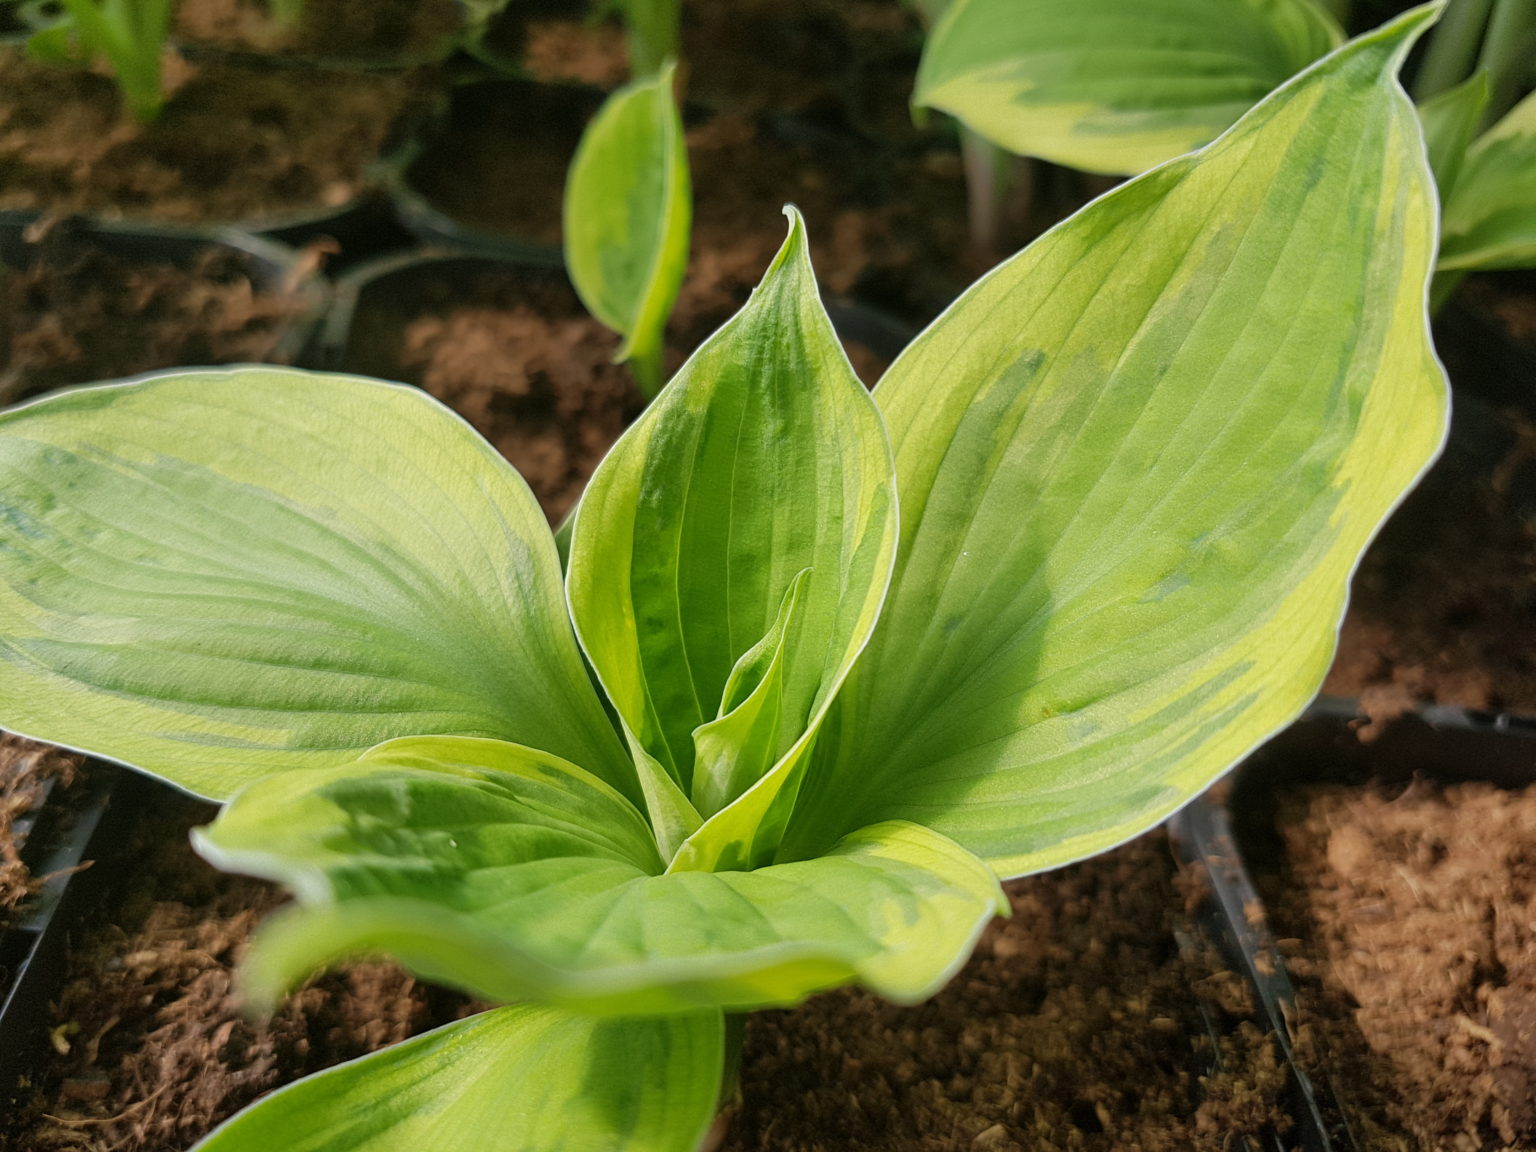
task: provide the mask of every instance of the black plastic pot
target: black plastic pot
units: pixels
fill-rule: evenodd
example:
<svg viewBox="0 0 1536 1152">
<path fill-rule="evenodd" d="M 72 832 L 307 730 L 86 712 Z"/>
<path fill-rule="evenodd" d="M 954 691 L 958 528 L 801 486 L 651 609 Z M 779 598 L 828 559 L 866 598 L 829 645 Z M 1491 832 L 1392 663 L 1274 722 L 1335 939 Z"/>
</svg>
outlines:
<svg viewBox="0 0 1536 1152">
<path fill-rule="evenodd" d="M 358 372 L 364 369 L 354 338 L 357 316 L 374 300 L 396 299 L 411 284 L 434 278 L 450 284 L 466 284 L 474 277 L 495 271 L 569 293 L 573 310 L 583 311 L 555 250 L 536 249 L 532 258 L 515 259 L 474 247 L 446 246 L 425 248 L 388 256 L 360 265 L 336 281 L 332 302 L 318 337 L 305 358 L 306 365 L 325 370 Z M 882 359 L 893 360 L 915 336 L 911 329 L 893 317 L 855 302 L 828 297 L 825 304 L 834 328 L 845 341 L 861 343 Z"/>
<path fill-rule="evenodd" d="M 510 79 L 462 84 L 414 140 L 381 169 L 399 217 L 413 234 L 427 243 L 479 250 L 509 259 L 547 264 L 560 260 L 562 193 L 565 177 L 583 131 L 606 97 L 597 89 Z M 477 215 L 473 207 L 454 204 L 453 172 L 472 174 L 475 167 L 496 163 L 510 153 L 517 158 L 517 179 L 487 181 L 523 201 L 517 211 L 503 210 Z M 521 193 L 531 185 L 536 195 L 530 199 Z M 517 221 L 496 222 L 514 214 Z"/>
<path fill-rule="evenodd" d="M 211 246 L 238 253 L 253 284 L 266 291 L 298 292 L 306 305 L 282 333 L 269 356 L 271 363 L 290 363 L 302 360 L 314 337 L 329 300 L 329 290 L 297 252 L 281 244 L 228 228 L 200 229 L 155 228 L 95 222 L 73 218 L 52 226 L 66 231 L 69 243 L 78 244 L 129 260 L 185 267 Z M 0 269 L 30 268 L 42 250 L 36 236 L 40 227 L 34 214 L 0 212 Z"/>
<path fill-rule="evenodd" d="M 1315 783 L 1407 782 L 1418 777 L 1446 785 L 1480 780 L 1511 789 L 1536 783 L 1536 720 L 1432 706 L 1391 722 L 1373 741 L 1363 744 L 1356 734 L 1357 709 L 1353 701 L 1325 698 L 1310 708 L 1306 716 L 1251 756 L 1233 776 L 1181 811 L 1168 825 L 1183 858 L 1206 869 L 1210 891 L 1199 912 L 1203 929 L 1247 980 L 1280 1044 L 1291 1069 L 1291 1108 L 1297 1124 L 1296 1137 L 1307 1152 L 1370 1152 L 1352 1138 L 1336 1101 L 1349 1090 L 1330 1075 L 1311 1077 L 1295 1062 L 1293 1048 L 1296 992 L 1268 924 L 1264 904 L 1245 865 L 1245 852 L 1255 850 L 1251 829 L 1266 824 L 1278 793 Z"/>
<path fill-rule="evenodd" d="M 64 802 L 51 796 L 26 824 L 20 855 L 31 873 L 42 881 L 39 891 L 23 908 L 19 919 L 0 932 L 0 1111 L 13 1111 L 27 1078 L 48 1046 L 49 1003 L 62 983 L 70 939 L 121 881 L 120 856 L 148 782 L 116 767 L 93 761 L 85 765 L 85 776 Z"/>
</svg>

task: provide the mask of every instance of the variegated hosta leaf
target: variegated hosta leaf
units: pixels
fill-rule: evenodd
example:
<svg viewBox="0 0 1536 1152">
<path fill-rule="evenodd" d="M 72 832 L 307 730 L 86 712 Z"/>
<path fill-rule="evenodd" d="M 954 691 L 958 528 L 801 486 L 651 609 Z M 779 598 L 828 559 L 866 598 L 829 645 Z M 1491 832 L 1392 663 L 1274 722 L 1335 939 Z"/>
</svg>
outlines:
<svg viewBox="0 0 1536 1152">
<path fill-rule="evenodd" d="M 948 111 L 980 135 L 1013 152 L 1099 173 L 1133 174 L 1209 142 L 1266 94 L 1339 43 L 1341 36 L 1332 18 L 1311 0 L 953 0 L 930 35 L 919 71 L 913 103 Z"/>
<path fill-rule="evenodd" d="M 559 566 L 548 528 L 523 480 L 467 425 L 416 388 L 273 368 L 184 373 L 60 394 L 0 415 L 0 724 L 15 731 L 129 763 L 210 798 L 223 798 L 263 773 L 333 764 L 392 736 L 444 732 L 513 738 L 574 760 L 638 797 L 632 768 L 586 674 L 563 605 Z"/>
<path fill-rule="evenodd" d="M 1446 426 L 1447 387 L 1427 336 L 1424 295 L 1435 246 L 1435 206 L 1416 115 L 1394 79 L 1402 55 L 1438 9 L 1418 10 L 1336 52 L 1268 99 L 1210 148 L 1149 173 L 1090 206 L 981 281 L 907 349 L 875 391 L 895 447 L 903 523 L 898 568 L 880 625 L 824 730 L 784 857 L 811 854 L 850 828 L 881 819 L 919 820 L 987 859 L 1004 876 L 1055 866 L 1112 846 L 1165 818 L 1302 709 L 1329 667 L 1352 567 L 1379 524 L 1438 451 Z"/>
<path fill-rule="evenodd" d="M 683 130 L 673 93 L 672 66 L 613 93 L 584 132 L 569 173 L 564 200 L 565 261 L 573 283 L 592 314 L 626 338 L 615 360 L 630 360 L 643 389 L 652 396 L 660 389 L 664 328 L 682 282 L 688 259 L 691 212 L 691 195 Z"/>
<path fill-rule="evenodd" d="M 655 815 L 670 781 L 708 821 L 690 837 L 686 868 L 749 866 L 770 859 L 796 791 L 803 750 L 876 621 L 888 581 L 896 537 L 895 498 L 888 443 L 874 404 L 853 373 L 820 303 L 799 215 L 791 210 L 790 236 L 746 307 L 697 352 L 597 469 L 577 513 L 567 577 L 569 605 L 583 646 L 635 745 L 666 855 L 679 847 L 666 830 L 683 822 Z M 793 617 L 786 623 L 777 692 L 778 723 L 741 726 L 768 745 L 742 750 L 742 757 L 774 768 L 741 797 L 741 781 L 715 775 L 732 771 L 730 749 L 716 747 L 708 761 L 695 761 L 695 732 L 717 720 L 731 670 L 772 628 L 791 582 L 808 569 Z"/>
<path fill-rule="evenodd" d="M 1445 209 L 1439 262 L 1442 270 L 1536 267 L 1536 94 L 1531 94 L 1471 146 Z"/>
<path fill-rule="evenodd" d="M 515 1152 L 696 1152 L 713 1118 L 723 1073 L 723 1025 L 718 1011 L 639 1019 L 593 1019 L 533 1005 L 515 1005 L 486 1012 L 290 1084 L 240 1112 L 195 1146 L 198 1152 Z"/>
<path fill-rule="evenodd" d="M 197 834 L 197 848 L 220 867 L 281 881 L 294 889 L 302 906 L 274 917 L 259 935 L 246 969 L 246 992 L 258 1004 L 270 1003 L 294 982 L 341 958 L 385 952 L 425 977 L 500 1001 L 531 999 L 600 1014 L 634 1015 L 719 1007 L 735 1010 L 791 1004 L 821 989 L 857 980 L 897 1001 L 919 1001 L 941 986 L 968 954 L 985 922 L 1005 908 L 996 880 L 982 863 L 927 829 L 893 821 L 846 836 L 821 859 L 746 872 L 665 874 L 639 810 L 594 777 L 549 756 L 499 742 L 438 737 L 389 742 L 347 768 L 270 777 L 242 792 L 213 825 Z"/>
</svg>

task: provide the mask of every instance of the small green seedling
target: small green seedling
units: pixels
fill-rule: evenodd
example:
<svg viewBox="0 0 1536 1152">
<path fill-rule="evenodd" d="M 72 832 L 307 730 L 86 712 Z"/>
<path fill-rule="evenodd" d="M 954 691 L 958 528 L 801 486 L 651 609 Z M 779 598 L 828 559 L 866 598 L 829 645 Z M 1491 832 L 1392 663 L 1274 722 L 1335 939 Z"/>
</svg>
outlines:
<svg viewBox="0 0 1536 1152">
<path fill-rule="evenodd" d="M 104 59 L 115 77 L 130 111 L 137 119 L 147 122 L 157 117 L 165 102 L 162 84 L 162 56 L 165 49 L 172 0 L 61 0 L 68 17 L 32 35 L 27 41 L 28 51 L 38 60 L 74 66 L 87 66 Z"/>
<path fill-rule="evenodd" d="M 64 392 L 0 415 L 0 700 L 6 727 L 133 765 L 227 806 L 195 843 L 217 865 L 285 882 L 298 900 L 263 926 L 245 968 L 245 991 L 262 1007 L 319 968 L 353 956 L 391 954 L 422 975 L 504 1005 L 276 1091 L 206 1137 L 200 1152 L 695 1152 L 719 1105 L 735 1015 L 855 981 L 902 1003 L 928 997 L 956 971 L 1003 900 L 997 882 L 1106 850 L 1164 819 L 1300 711 L 1329 666 L 1351 571 L 1380 522 L 1440 449 L 1447 387 L 1428 339 L 1425 311 L 1436 211 L 1417 118 L 1395 81 L 1397 64 L 1434 13 L 1420 9 L 1330 55 L 1264 100 L 1217 142 L 1116 189 L 978 282 L 903 353 L 871 395 L 858 382 L 821 307 L 800 218 L 751 300 L 677 374 L 598 468 L 577 510 L 567 571 L 526 483 L 468 426 L 416 389 L 255 367 Z"/>
<path fill-rule="evenodd" d="M 665 326 L 686 271 L 690 241 L 691 196 L 684 134 L 673 90 L 673 69 L 669 64 L 658 74 L 635 82 L 610 96 L 583 135 L 572 164 L 565 191 L 563 232 L 566 268 L 587 309 L 626 339 L 614 359 L 629 362 L 644 393 L 653 398 L 663 383 L 663 340 Z"/>
<path fill-rule="evenodd" d="M 1348 15 L 1346 4 L 1335 4 L 1332 15 L 1314 0 L 1051 0 L 953 0 L 937 23 L 924 52 L 913 102 L 949 111 L 975 132 L 1014 152 L 1109 175 L 1135 174 L 1214 139 L 1263 94 L 1326 51 L 1343 36 L 1334 17 Z M 1444 25 L 1434 32 L 1416 87 L 1445 212 L 1445 239 L 1435 300 L 1442 300 L 1469 269 L 1536 267 L 1536 109 L 1530 98 L 1509 110 L 1536 77 L 1536 4 L 1529 0 L 1450 0 Z M 1489 117 L 1506 113 L 1496 126 L 1479 136 Z"/>
</svg>

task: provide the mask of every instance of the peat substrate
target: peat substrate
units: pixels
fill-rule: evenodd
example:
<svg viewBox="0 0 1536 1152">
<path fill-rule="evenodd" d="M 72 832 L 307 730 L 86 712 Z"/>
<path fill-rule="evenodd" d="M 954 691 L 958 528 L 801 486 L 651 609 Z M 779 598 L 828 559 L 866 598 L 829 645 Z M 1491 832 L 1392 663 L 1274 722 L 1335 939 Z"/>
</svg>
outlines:
<svg viewBox="0 0 1536 1152">
<path fill-rule="evenodd" d="M 937 1000 L 904 1010 L 857 992 L 828 993 L 797 1011 L 757 1014 L 749 1023 L 739 1102 L 726 1146 L 734 1152 L 806 1152 L 864 1147 L 903 1152 L 969 1149 L 1143 1152 L 1227 1149 L 1235 1133 L 1254 1133 L 1282 1120 L 1273 1105 L 1286 1079 L 1236 977 L 1201 952 L 1181 953 L 1174 936 L 1190 886 L 1175 870 L 1166 839 L 1159 831 L 1098 860 L 1010 884 L 1014 918 L 990 928 L 975 957 Z M 462 997 L 420 984 L 390 964 L 365 964 L 325 976 L 297 993 L 268 1022 L 252 1023 L 241 1016 L 232 978 L 252 928 L 281 898 L 270 884 L 218 873 L 191 854 L 186 832 L 213 810 L 166 792 L 128 854 L 138 865 L 134 882 L 78 942 L 55 1012 L 54 1051 L 24 1114 L 0 1138 L 4 1152 L 180 1152 L 232 1112 L 281 1083 L 456 1018 L 471 1007 Z M 1208 1038 L 1201 1011 L 1213 1019 L 1220 1042 Z"/>
<path fill-rule="evenodd" d="M 1536 788 L 1508 792 L 1483 782 L 1445 786 L 1421 780 L 1410 784 L 1322 785 L 1281 793 L 1270 821 L 1245 835 L 1244 852 L 1268 907 L 1269 919 L 1299 990 L 1295 1031 L 1297 1057 L 1337 1107 L 1342 1149 L 1364 1152 L 1526 1152 L 1536 1148 Z"/>
<path fill-rule="evenodd" d="M 1326 694 L 1360 698 L 1364 712 L 1380 724 L 1423 702 L 1475 709 L 1536 714 L 1536 556 L 1536 421 L 1520 409 L 1491 407 L 1463 390 L 1454 396 L 1451 437 L 1445 453 L 1388 522 L 1364 558 L 1354 580 L 1338 655 L 1323 690 Z"/>
<path fill-rule="evenodd" d="M 174 36 L 182 42 L 264 53 L 284 53 L 321 59 L 412 62 L 438 56 L 463 25 L 463 10 L 456 0 L 305 0 L 295 22 L 287 26 L 273 18 L 272 5 L 264 0 L 181 0 L 175 9 Z"/>
<path fill-rule="evenodd" d="M 527 480 L 552 524 L 564 518 L 607 450 L 645 405 L 627 368 L 611 362 L 621 340 L 588 313 L 561 273 L 473 261 L 419 264 L 363 290 L 339 363 L 339 369 L 418 385 L 462 414 Z M 729 317 L 742 300 L 714 287 L 689 285 L 675 310 L 666 352 L 668 369 L 674 371 L 697 345 Z M 855 367 L 871 384 L 887 362 L 865 345 L 850 341 L 846 346 Z"/>
<path fill-rule="evenodd" d="M 61 214 L 72 212 L 184 222 L 266 222 L 333 211 L 354 202 L 367 189 L 370 168 L 390 143 L 405 113 L 422 95 L 419 77 L 340 70 L 293 70 L 211 60 L 175 67 L 175 90 L 158 119 L 145 126 L 127 115 L 112 78 L 85 70 L 50 66 L 29 60 L 21 47 L 0 47 L 0 208 Z"/>
<path fill-rule="evenodd" d="M 28 840 L 45 801 L 66 810 L 74 788 L 82 776 L 80 756 L 5 733 L 0 733 L 0 935 L 16 920 L 21 909 L 45 877 L 34 875 L 23 856 L 24 842 Z M 0 999 L 4 994 L 12 975 L 0 969 Z M 41 854 L 35 842 L 25 843 L 27 855 L 36 860 Z"/>
<path fill-rule="evenodd" d="M 784 204 L 794 203 L 805 215 L 817 277 L 832 294 L 878 308 L 915 326 L 927 323 L 998 256 L 971 250 L 962 161 L 956 148 L 939 139 L 902 152 L 801 121 L 727 112 L 689 117 L 686 136 L 694 195 L 692 256 L 684 293 L 715 294 L 740 303 L 757 283 L 785 237 Z M 404 177 L 411 189 L 457 225 L 509 244 L 554 249 L 561 243 L 561 189 L 583 125 L 598 105 L 596 92 L 527 84 L 483 84 L 459 89 L 447 124 L 427 141 Z M 1005 203 L 1003 249 L 1011 252 L 1079 205 L 1086 196 L 1080 177 L 1043 166 L 1027 197 Z M 519 139 L 516 150 L 503 147 L 510 133 Z"/>
<path fill-rule="evenodd" d="M 271 360 L 293 323 L 307 311 L 310 301 L 296 288 L 263 288 L 253 280 L 249 259 L 235 250 L 210 245 L 185 265 L 128 259 L 71 239 L 66 228 L 41 241 L 31 266 L 6 272 L 0 283 L 0 404 L 8 404 L 50 389 L 187 365 L 210 365 Z"/>
</svg>

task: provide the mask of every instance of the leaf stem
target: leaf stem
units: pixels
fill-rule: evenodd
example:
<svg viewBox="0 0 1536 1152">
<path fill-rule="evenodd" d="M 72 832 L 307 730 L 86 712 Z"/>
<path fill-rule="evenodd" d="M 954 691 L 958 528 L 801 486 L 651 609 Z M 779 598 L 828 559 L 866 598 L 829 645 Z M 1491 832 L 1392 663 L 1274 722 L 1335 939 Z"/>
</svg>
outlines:
<svg viewBox="0 0 1536 1152">
<path fill-rule="evenodd" d="M 634 349 L 628 361 L 628 365 L 642 393 L 648 401 L 656 397 L 664 384 L 663 371 L 663 347 L 659 340 L 652 345 Z"/>
<path fill-rule="evenodd" d="M 1477 66 L 1488 74 L 1490 96 L 1481 125 L 1485 127 L 1501 117 L 1519 101 L 1525 82 L 1530 78 L 1536 58 L 1536 3 L 1531 0 L 1495 0 Z"/>
<path fill-rule="evenodd" d="M 1466 79 L 1471 73 L 1492 0 L 1452 0 L 1433 35 L 1413 87 L 1414 99 L 1420 103 Z"/>
<path fill-rule="evenodd" d="M 627 43 L 632 77 L 638 79 L 658 73 L 668 60 L 680 60 L 680 28 L 681 0 L 622 0 L 628 27 Z"/>
<path fill-rule="evenodd" d="M 1001 257 L 1003 204 L 1014 187 L 1015 169 L 1012 155 L 961 124 L 960 138 L 967 189 L 967 203 L 972 245 L 978 255 L 990 263 Z M 1027 195 L 1030 190 L 1026 187 L 1020 190 Z"/>
</svg>

